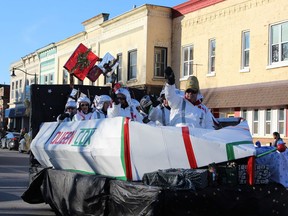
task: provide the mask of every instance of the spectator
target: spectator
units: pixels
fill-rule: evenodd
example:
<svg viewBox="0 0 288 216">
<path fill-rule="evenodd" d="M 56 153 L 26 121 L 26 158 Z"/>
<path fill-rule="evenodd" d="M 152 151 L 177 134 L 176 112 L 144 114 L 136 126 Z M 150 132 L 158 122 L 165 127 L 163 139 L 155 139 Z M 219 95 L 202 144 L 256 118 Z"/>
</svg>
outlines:
<svg viewBox="0 0 288 216">
<path fill-rule="evenodd" d="M 19 140 L 23 139 L 26 132 L 26 128 L 22 128 L 20 131 L 20 135 Z"/>
<path fill-rule="evenodd" d="M 270 144 L 272 145 L 270 146 L 277 147 L 278 140 L 279 141 L 283 141 L 282 138 L 281 138 L 279 133 L 277 132 L 273 132 L 273 138 L 274 140 L 272 144 Z"/>
<path fill-rule="evenodd" d="M 6 132 L 3 126 L 2 128 L 1 126 L 0 131 L 0 139 L 4 137 L 6 134 Z"/>
</svg>

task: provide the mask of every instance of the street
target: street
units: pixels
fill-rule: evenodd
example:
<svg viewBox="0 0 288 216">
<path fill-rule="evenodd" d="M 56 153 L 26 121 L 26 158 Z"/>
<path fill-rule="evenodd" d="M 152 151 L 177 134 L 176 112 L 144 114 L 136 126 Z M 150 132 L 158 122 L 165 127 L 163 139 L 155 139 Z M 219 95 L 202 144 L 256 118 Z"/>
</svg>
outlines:
<svg viewBox="0 0 288 216">
<path fill-rule="evenodd" d="M 41 216 L 55 215 L 55 213 L 51 210 L 50 206 L 44 203 L 38 204 L 31 204 L 27 203 L 22 200 L 21 196 L 28 186 L 29 182 L 29 154 L 22 154 L 17 151 L 10 151 L 6 149 L 0 149 L 0 215 L 22 216 L 43 215 Z"/>
</svg>

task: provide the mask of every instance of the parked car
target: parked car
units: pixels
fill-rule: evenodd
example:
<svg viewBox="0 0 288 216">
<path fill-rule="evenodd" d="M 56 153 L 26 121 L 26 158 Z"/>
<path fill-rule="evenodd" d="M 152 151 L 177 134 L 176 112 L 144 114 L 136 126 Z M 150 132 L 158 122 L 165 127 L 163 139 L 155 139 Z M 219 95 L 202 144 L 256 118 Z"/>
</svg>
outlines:
<svg viewBox="0 0 288 216">
<path fill-rule="evenodd" d="M 18 132 L 7 132 L 5 136 L 1 139 L 1 147 L 2 149 L 7 148 L 10 150 L 18 150 L 19 146 L 20 133 Z"/>
</svg>

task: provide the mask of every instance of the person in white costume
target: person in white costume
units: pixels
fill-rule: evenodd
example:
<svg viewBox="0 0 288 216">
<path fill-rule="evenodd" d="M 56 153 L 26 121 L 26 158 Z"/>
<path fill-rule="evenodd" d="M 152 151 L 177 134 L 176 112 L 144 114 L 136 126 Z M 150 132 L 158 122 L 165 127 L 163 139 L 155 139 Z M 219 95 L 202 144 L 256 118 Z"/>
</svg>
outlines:
<svg viewBox="0 0 288 216">
<path fill-rule="evenodd" d="M 131 98 L 130 94 L 128 90 L 124 88 L 120 88 L 112 95 L 113 101 L 112 106 L 109 107 L 107 111 L 108 118 L 117 117 L 117 116 L 128 117 L 133 121 L 135 121 L 142 122 L 143 116 L 137 111 L 136 107 L 132 105 Z"/>
<path fill-rule="evenodd" d="M 82 96 L 78 98 L 77 103 L 77 112 L 74 116 L 72 120 L 73 121 L 77 121 L 88 120 L 92 119 L 92 108 L 90 108 L 91 101 L 90 100 L 87 96 Z"/>
<path fill-rule="evenodd" d="M 140 101 L 141 112 L 143 113 L 144 118 L 143 122 L 145 123 L 149 123 L 151 125 L 161 126 L 165 126 L 169 125 L 170 108 L 165 97 L 164 91 L 162 90 L 160 94 L 160 96 L 156 102 L 156 100 L 153 96 L 145 95 Z"/>
<path fill-rule="evenodd" d="M 173 71 L 170 66 L 165 71 L 165 77 L 167 81 L 165 85 L 165 95 L 171 108 L 170 115 L 170 126 L 188 126 L 194 128 L 216 129 L 213 120 L 215 119 L 210 111 L 202 102 L 203 96 L 199 92 L 199 83 L 197 77 L 193 76 L 189 76 L 187 83 L 184 97 L 183 97 L 175 92 L 175 76 Z"/>
<path fill-rule="evenodd" d="M 136 107 L 137 111 L 140 112 L 140 102 L 136 99 L 132 98 L 131 101 L 131 102 L 134 107 Z"/>
<path fill-rule="evenodd" d="M 66 122 L 71 121 L 76 112 L 76 109 L 77 105 L 75 101 L 74 100 L 70 100 L 69 102 L 68 100 L 65 106 L 65 112 L 61 114 L 57 117 L 57 122 Z"/>
<path fill-rule="evenodd" d="M 110 105 L 110 104 L 112 101 L 111 97 L 107 95 L 99 95 L 101 96 L 95 95 L 94 101 L 93 102 L 94 106 L 94 110 L 91 118 L 94 119 L 102 119 L 107 117 L 107 110 Z"/>
<path fill-rule="evenodd" d="M 156 122 L 152 121 L 149 117 L 150 112 L 155 108 L 151 99 L 152 97 L 148 95 L 145 95 L 141 98 L 140 103 L 140 113 L 143 117 L 143 123 L 155 126 L 157 125 Z"/>
</svg>

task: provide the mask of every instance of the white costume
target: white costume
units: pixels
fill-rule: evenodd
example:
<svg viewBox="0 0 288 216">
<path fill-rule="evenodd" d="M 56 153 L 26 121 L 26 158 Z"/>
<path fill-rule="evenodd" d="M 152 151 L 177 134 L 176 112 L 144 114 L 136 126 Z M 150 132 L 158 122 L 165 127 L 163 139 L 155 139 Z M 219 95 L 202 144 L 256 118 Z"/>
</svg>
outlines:
<svg viewBox="0 0 288 216">
<path fill-rule="evenodd" d="M 77 110 L 77 112 L 74 116 L 72 120 L 73 121 L 77 121 L 88 120 L 92 119 L 92 113 L 90 112 L 86 114 L 81 111 Z"/>
<path fill-rule="evenodd" d="M 115 93 L 116 95 L 120 93 L 121 94 L 125 95 L 127 103 L 128 103 L 128 107 L 124 108 L 121 108 L 121 104 L 118 104 L 112 103 L 112 106 L 108 108 L 107 113 L 108 117 L 110 118 L 119 116 L 128 117 L 133 121 L 137 121 L 142 123 L 143 116 L 139 113 L 135 106 L 132 105 L 131 98 L 130 94 L 128 90 L 124 88 L 119 88 Z"/>
<path fill-rule="evenodd" d="M 161 104 L 157 106 L 152 108 L 149 113 L 148 118 L 152 121 L 156 123 L 156 125 L 166 126 L 170 125 L 170 110 L 163 105 Z"/>
<path fill-rule="evenodd" d="M 77 112 L 73 117 L 72 121 L 77 121 L 88 120 L 92 119 L 92 112 L 84 113 L 83 111 L 79 110 L 77 110 Z M 79 97 L 77 101 L 77 107 L 79 108 L 81 103 L 85 103 L 84 102 L 89 104 L 90 107 L 91 102 L 89 98 L 86 96 L 82 96 L 84 97 Z"/>
<path fill-rule="evenodd" d="M 72 119 L 75 113 L 69 113 L 67 110 L 68 107 L 73 107 L 75 110 L 77 106 L 75 101 L 70 100 L 69 102 L 68 100 L 65 106 L 65 111 L 64 116 L 66 113 L 66 117 L 63 119 L 60 118 L 64 115 L 62 114 L 60 114 L 57 118 L 57 122 L 67 122 L 72 121 Z"/>
<path fill-rule="evenodd" d="M 107 117 L 107 116 L 103 111 L 103 107 L 105 102 L 106 102 L 110 103 L 112 100 L 110 96 L 106 95 L 102 95 L 98 96 L 96 95 L 93 102 L 95 107 L 94 111 L 92 115 L 92 119 L 102 119 Z"/>
<path fill-rule="evenodd" d="M 175 92 L 175 85 L 170 85 L 166 83 L 165 86 L 165 95 L 170 107 L 171 107 L 170 114 L 170 125 L 173 126 L 184 126 L 184 125 L 195 128 L 199 128 L 214 129 L 214 125 L 212 116 L 213 116 L 209 110 L 205 105 L 201 104 L 195 106 L 192 103 Z"/>
</svg>

